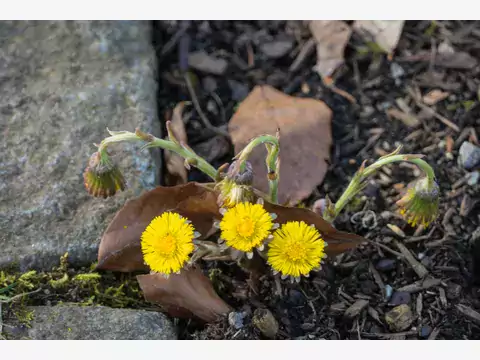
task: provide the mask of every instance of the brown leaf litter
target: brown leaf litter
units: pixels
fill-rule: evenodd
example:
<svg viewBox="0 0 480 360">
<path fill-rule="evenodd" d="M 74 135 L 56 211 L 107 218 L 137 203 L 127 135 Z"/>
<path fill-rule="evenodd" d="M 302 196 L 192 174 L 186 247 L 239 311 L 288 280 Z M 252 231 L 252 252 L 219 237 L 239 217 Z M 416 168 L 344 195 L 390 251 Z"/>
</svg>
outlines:
<svg viewBox="0 0 480 360">
<path fill-rule="evenodd" d="M 309 196 L 314 189 L 322 182 L 327 171 L 330 154 L 330 148 L 332 144 L 331 123 L 332 111 L 324 102 L 313 99 L 305 99 L 289 96 L 267 85 L 256 86 L 245 100 L 241 103 L 229 124 L 229 130 L 236 152 L 242 150 L 253 137 L 266 134 L 275 134 L 276 130 L 280 128 L 280 160 L 279 202 L 294 204 Z M 248 159 L 252 164 L 255 175 L 254 186 L 264 192 L 268 192 L 267 171 L 265 163 L 266 150 L 262 147 L 257 147 Z"/>
</svg>

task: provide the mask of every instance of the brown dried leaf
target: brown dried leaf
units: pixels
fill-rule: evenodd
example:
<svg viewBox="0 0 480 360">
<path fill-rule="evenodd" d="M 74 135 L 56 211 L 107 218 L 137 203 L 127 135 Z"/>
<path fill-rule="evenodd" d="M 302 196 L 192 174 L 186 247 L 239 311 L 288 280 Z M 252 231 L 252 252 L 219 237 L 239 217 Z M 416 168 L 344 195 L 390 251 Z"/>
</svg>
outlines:
<svg viewBox="0 0 480 360">
<path fill-rule="evenodd" d="M 277 214 L 277 222 L 282 225 L 288 221 L 303 221 L 308 224 L 313 224 L 321 234 L 323 239 L 327 242 L 326 252 L 328 256 L 336 256 L 348 250 L 356 247 L 361 243 L 366 241 L 366 239 L 358 235 L 337 230 L 328 222 L 316 213 L 305 208 L 286 207 L 265 202 L 264 206 L 268 212 Z"/>
<path fill-rule="evenodd" d="M 270 86 L 266 85 L 255 87 L 249 95 L 241 104 L 229 123 L 229 130 L 236 153 L 242 150 L 254 136 L 266 134 L 276 134 L 276 128 L 280 128 L 280 160 L 281 158 L 279 189 L 279 203 L 285 203 L 288 199 L 292 204 L 300 201 L 308 196 L 323 180 L 327 170 L 327 162 L 330 157 L 330 148 L 332 143 L 331 126 L 332 111 L 324 102 L 313 99 L 302 99 L 286 95 Z M 264 147 L 257 147 L 248 159 L 252 164 L 255 175 L 254 186 L 264 192 L 268 192 L 267 170 L 265 163 L 266 151 Z"/>
<path fill-rule="evenodd" d="M 363 36 L 366 41 L 373 41 L 388 53 L 394 52 L 400 38 L 405 21 L 403 20 L 356 20 L 353 25 L 354 30 Z"/>
<path fill-rule="evenodd" d="M 344 51 L 351 34 L 351 29 L 345 22 L 337 20 L 314 20 L 309 23 L 310 30 L 316 41 L 317 45 L 317 62 L 315 69 L 321 77 L 329 77 L 340 66 L 344 63 Z"/>
<path fill-rule="evenodd" d="M 148 271 L 149 269 L 144 263 L 141 251 L 140 239 L 142 233 L 154 217 L 158 216 L 167 211 L 174 211 L 191 220 L 196 230 L 206 237 L 213 227 L 214 217 L 219 217 L 216 194 L 200 184 L 194 183 L 187 184 L 170 187 L 159 187 L 147 192 L 139 197 L 128 201 L 125 205 L 115 216 L 103 235 L 100 243 L 97 269 L 127 272 L 134 271 Z"/>
<path fill-rule="evenodd" d="M 427 94 L 423 97 L 423 102 L 428 105 L 434 105 L 439 102 L 447 98 L 450 94 L 449 92 L 445 92 L 438 89 L 434 89 Z"/>
<path fill-rule="evenodd" d="M 172 186 L 186 183 L 188 180 L 188 173 L 184 164 L 185 160 L 177 154 L 167 150 L 164 153 L 167 172 L 165 179 L 167 185 Z M 184 124 L 182 118 L 183 110 L 187 102 L 179 102 L 174 109 L 171 121 L 171 130 L 178 142 L 188 143 L 188 140 Z"/>
<path fill-rule="evenodd" d="M 193 268 L 186 270 L 182 270 L 180 274 L 173 274 L 167 279 L 159 274 L 138 275 L 137 279 L 147 301 L 157 304 L 163 307 L 171 316 L 185 318 L 189 318 L 195 316 L 207 322 L 213 322 L 226 315 L 232 310 L 230 306 L 223 301 L 216 293 L 209 279 L 197 268 Z"/>
</svg>

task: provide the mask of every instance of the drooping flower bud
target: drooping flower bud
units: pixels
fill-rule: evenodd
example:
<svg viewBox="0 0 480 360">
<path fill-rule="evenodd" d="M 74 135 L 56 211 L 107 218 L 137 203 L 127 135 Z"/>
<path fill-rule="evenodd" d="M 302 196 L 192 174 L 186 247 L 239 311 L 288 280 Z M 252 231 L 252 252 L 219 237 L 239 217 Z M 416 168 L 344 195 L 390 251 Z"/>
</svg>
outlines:
<svg viewBox="0 0 480 360">
<path fill-rule="evenodd" d="M 229 167 L 224 179 L 219 182 L 217 186 L 220 192 L 218 203 L 219 206 L 228 208 L 232 207 L 241 202 L 254 202 L 254 194 L 251 186 L 253 181 L 253 170 L 251 164 L 247 161 L 245 164 L 245 170 L 241 172 L 239 170 L 237 161 L 234 161 Z"/>
<path fill-rule="evenodd" d="M 439 200 L 439 187 L 437 183 L 426 178 L 423 178 L 416 181 L 416 183 L 408 189 L 405 195 L 396 203 L 400 208 L 400 212 L 412 226 L 420 225 L 420 224 L 426 227 L 435 220 L 438 214 Z"/>
<path fill-rule="evenodd" d="M 83 175 L 85 187 L 90 194 L 96 197 L 100 197 L 107 198 L 114 195 L 117 191 L 123 191 L 126 187 L 124 178 L 118 167 L 106 156 L 102 156 L 99 152 L 95 152 L 90 157 L 88 166 L 85 170 Z"/>
</svg>

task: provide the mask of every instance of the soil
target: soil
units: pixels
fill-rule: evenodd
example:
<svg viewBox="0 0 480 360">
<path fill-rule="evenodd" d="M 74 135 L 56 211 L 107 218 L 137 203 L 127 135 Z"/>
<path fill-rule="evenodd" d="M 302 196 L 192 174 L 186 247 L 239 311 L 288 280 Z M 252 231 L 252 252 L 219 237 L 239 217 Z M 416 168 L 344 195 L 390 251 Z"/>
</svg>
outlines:
<svg viewBox="0 0 480 360">
<path fill-rule="evenodd" d="M 375 159 L 403 144 L 403 153 L 421 153 L 434 168 L 441 191 L 440 217 L 430 229 L 417 231 L 392 212 L 393 204 L 399 197 L 399 187 L 408 185 L 418 174 L 411 167 L 395 166 L 375 177 L 356 207 L 348 209 L 334 223 L 338 229 L 355 232 L 384 246 L 366 245 L 331 261 L 321 274 L 297 285 L 282 284 L 282 296 L 275 296 L 275 285 L 269 276 L 262 277 L 257 294 L 248 287 L 246 279 L 230 266 L 213 263 L 204 266 L 217 269 L 219 275 L 216 283 L 219 294 L 245 316 L 243 328 L 237 329 L 225 323 L 204 326 L 193 321 L 180 321 L 183 327 L 179 337 L 187 339 L 258 339 L 265 338 L 251 323 L 252 312 L 257 308 L 269 308 L 281 326 L 276 339 L 383 339 L 387 338 L 426 339 L 480 339 L 480 324 L 459 311 L 459 304 L 476 311 L 480 310 L 479 288 L 473 275 L 472 233 L 479 228 L 478 203 L 478 185 L 461 184 L 467 171 L 457 163 L 458 150 L 463 141 L 478 135 L 480 109 L 477 92 L 480 87 L 479 67 L 459 69 L 436 65 L 433 49 L 446 40 L 456 49 L 478 58 L 480 22 L 444 21 L 407 21 L 393 58 L 377 53 L 360 51 L 364 43 L 354 32 L 345 51 L 345 63 L 334 75 L 335 85 L 356 98 L 356 104 L 326 87 L 313 68 L 316 62 L 316 51 L 306 56 L 294 72 L 290 67 L 311 36 L 306 24 L 300 21 L 169 21 L 155 23 L 154 44 L 158 55 L 160 84 L 158 95 L 159 110 L 166 120 L 177 101 L 192 100 L 181 74 L 188 72 L 195 83 L 195 95 L 212 125 L 224 130 L 238 103 L 258 84 L 268 84 L 290 95 L 324 100 L 333 110 L 332 132 L 334 140 L 331 165 L 324 181 L 305 202 L 306 207 L 327 194 L 334 200 L 338 198 L 363 160 Z M 385 110 L 395 105 L 397 98 L 408 100 L 411 89 L 419 89 L 422 95 L 434 89 L 451 92 L 448 97 L 434 106 L 435 111 L 459 126 L 459 133 L 432 116 L 421 112 L 419 126 L 412 128 L 400 120 L 388 117 Z M 206 127 L 193 106 L 186 127 L 190 146 L 209 158 L 215 167 L 230 161 L 233 154 L 232 146 L 211 140 L 218 137 L 214 130 Z M 435 286 L 409 293 L 394 291 L 421 280 L 409 262 L 400 259 L 395 255 L 397 235 L 388 228 L 387 224 L 397 225 L 405 234 L 404 243 L 429 272 L 428 277 L 438 279 Z M 228 60 L 227 68 L 221 76 L 188 68 L 188 54 L 200 50 Z M 385 321 L 385 313 L 403 302 L 411 308 L 412 324 L 404 331 L 394 333 Z M 276 59 L 265 55 L 256 41 L 260 39 L 289 39 L 294 45 L 282 56 Z M 345 316 L 345 310 L 359 299 L 368 300 L 368 306 L 355 317 Z M 189 180 L 208 181 L 195 170 L 189 172 Z M 427 53 L 426 61 L 415 61 L 413 54 Z M 421 111 L 411 100 L 408 106 L 415 115 Z M 395 289 L 388 300 L 385 294 L 389 287 Z M 452 149 L 447 147 L 453 139 Z"/>
<path fill-rule="evenodd" d="M 479 184 L 470 185 L 464 180 L 468 171 L 456 162 L 462 141 L 477 142 L 480 120 L 479 90 L 480 86 L 479 65 L 448 67 L 436 63 L 436 47 L 446 40 L 458 51 L 466 52 L 477 59 L 480 54 L 480 22 L 464 21 L 407 21 L 393 57 L 363 50 L 366 45 L 357 34 L 353 33 L 345 52 L 345 63 L 333 76 L 336 86 L 356 98 L 356 103 L 325 85 L 313 68 L 316 62 L 315 51 L 304 57 L 297 69 L 291 70 L 292 64 L 311 36 L 307 25 L 300 21 L 155 21 L 153 43 L 157 53 L 159 86 L 158 109 L 163 126 L 178 102 L 192 99 L 183 75 L 190 76 L 197 99 L 211 125 L 207 125 L 192 105 L 186 113 L 186 128 L 189 145 L 216 167 L 230 161 L 234 154 L 230 140 L 222 135 L 237 106 L 256 84 L 268 84 L 290 95 L 324 100 L 333 110 L 332 130 L 334 142 L 329 170 L 325 179 L 303 204 L 308 207 L 327 195 L 336 201 L 363 160 L 374 160 L 403 144 L 402 153 L 421 153 L 434 168 L 441 191 L 440 213 L 436 222 L 427 229 L 412 228 L 392 210 L 402 188 L 419 175 L 413 167 L 392 165 L 374 177 L 361 198 L 338 217 L 334 224 L 338 229 L 358 233 L 372 242 L 329 261 L 320 273 L 297 284 L 282 282 L 279 287 L 270 275 L 263 276 L 256 287 L 251 288 L 248 276 L 235 265 L 213 262 L 203 264 L 220 296 L 235 308 L 244 325 L 237 328 L 225 321 L 206 325 L 194 320 L 176 319 L 181 339 L 266 339 L 251 322 L 255 309 L 269 309 L 280 325 L 275 339 L 480 339 L 480 320 L 474 316 L 480 312 L 480 275 L 474 261 L 480 255 L 471 240 L 479 237 Z M 30 296 L 28 304 L 54 304 L 61 300 L 88 304 L 93 290 L 97 297 L 90 302 L 112 306 L 151 308 L 142 298 L 132 274 L 108 274 L 100 285 L 69 284 L 61 291 L 48 286 L 48 276 L 42 278 L 49 292 Z M 451 94 L 431 108 L 458 126 L 459 132 L 420 108 L 411 99 L 412 88 L 423 95 L 436 88 Z M 188 66 L 188 54 L 200 50 L 227 60 L 227 67 L 221 75 L 195 70 Z M 412 128 L 402 121 L 388 116 L 385 111 L 397 103 L 401 98 L 419 119 L 419 125 Z M 282 56 L 273 58 L 262 52 L 256 39 L 289 40 L 293 46 Z M 408 325 L 399 330 L 400 320 L 389 326 L 384 315 L 402 303 L 410 308 L 401 318 Z M 401 256 L 397 242 L 403 243 L 417 261 L 429 272 L 423 280 L 412 264 Z M 109 286 L 115 289 L 127 282 L 119 301 L 102 295 Z M 188 173 L 189 180 L 205 182 L 209 179 L 193 168 Z M 396 225 L 404 234 L 395 233 L 386 225 Z M 70 278 L 89 269 L 70 270 Z M 420 60 L 415 55 L 423 51 L 427 54 Z"/>
</svg>

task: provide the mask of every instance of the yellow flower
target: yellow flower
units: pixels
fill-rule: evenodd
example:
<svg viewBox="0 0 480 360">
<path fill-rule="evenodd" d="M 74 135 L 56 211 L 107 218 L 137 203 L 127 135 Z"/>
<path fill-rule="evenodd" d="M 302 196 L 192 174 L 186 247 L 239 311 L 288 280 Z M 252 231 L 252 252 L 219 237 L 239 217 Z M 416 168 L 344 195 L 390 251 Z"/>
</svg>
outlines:
<svg viewBox="0 0 480 360">
<path fill-rule="evenodd" d="M 106 198 L 114 195 L 119 190 L 123 191 L 125 188 L 125 181 L 122 174 L 118 168 L 106 155 L 102 156 L 99 152 L 96 152 L 90 156 L 88 167 L 85 170 L 83 175 L 85 187 L 90 194 L 96 197 L 101 197 Z"/>
<path fill-rule="evenodd" d="M 246 252 L 249 257 L 253 256 L 252 252 L 255 247 L 262 249 L 264 240 L 270 235 L 271 228 L 274 228 L 273 219 L 275 216 L 268 213 L 261 204 L 254 204 L 246 202 L 240 203 L 227 210 L 223 209 L 223 218 L 219 225 L 221 232 L 221 238 L 225 241 L 227 245 L 239 251 Z"/>
<path fill-rule="evenodd" d="M 428 227 L 430 223 L 434 221 L 438 215 L 439 197 L 439 188 L 435 181 L 429 181 L 428 178 L 424 178 L 417 181 L 414 186 L 410 187 L 402 198 L 396 203 L 400 208 L 400 212 L 413 227 L 421 223 L 424 227 Z"/>
<path fill-rule="evenodd" d="M 273 235 L 273 240 L 269 243 L 268 258 L 268 262 L 276 273 L 281 273 L 283 277 L 290 276 L 298 280 L 301 275 L 308 276 L 311 271 L 320 267 L 322 259 L 326 258 L 325 247 L 327 245 L 315 227 L 307 225 L 305 222 L 291 221 L 283 225 Z"/>
<path fill-rule="evenodd" d="M 194 250 L 194 246 L 193 239 L 200 235 L 195 232 L 193 227 L 188 220 L 176 213 L 168 212 L 154 218 L 142 234 L 141 239 L 141 246 L 146 264 L 150 267 L 153 272 L 161 273 L 167 276 L 172 273 L 177 273 L 182 269 L 189 258 L 190 253 Z"/>
</svg>

